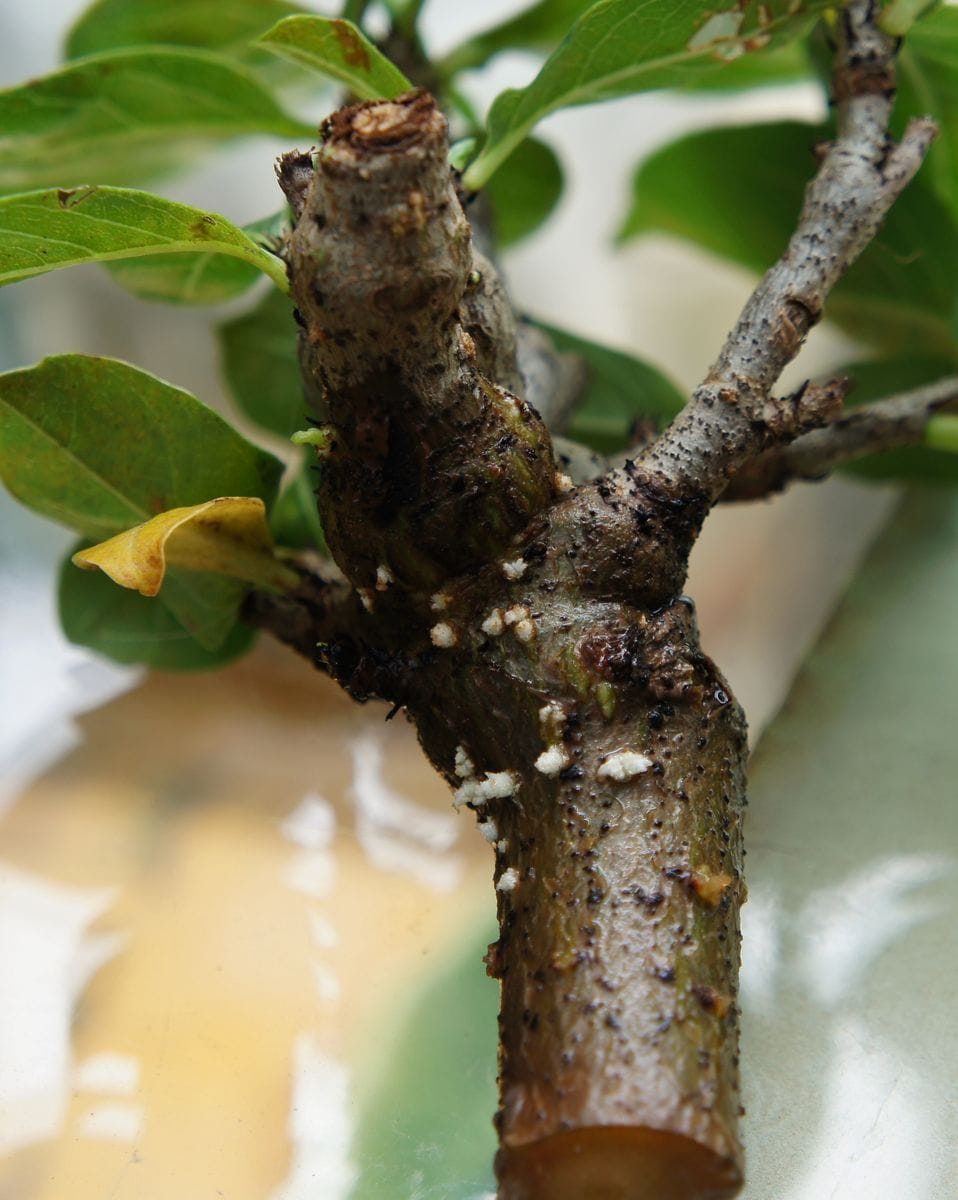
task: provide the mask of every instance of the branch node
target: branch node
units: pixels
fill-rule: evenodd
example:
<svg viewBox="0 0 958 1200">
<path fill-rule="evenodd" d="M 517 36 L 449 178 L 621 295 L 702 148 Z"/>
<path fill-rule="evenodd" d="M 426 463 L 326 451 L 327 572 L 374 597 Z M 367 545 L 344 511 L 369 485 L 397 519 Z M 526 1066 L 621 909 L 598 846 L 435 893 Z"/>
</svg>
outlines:
<svg viewBox="0 0 958 1200">
<path fill-rule="evenodd" d="M 795 392 L 780 398 L 769 398 L 766 422 L 770 434 L 775 441 L 786 443 L 804 433 L 828 424 L 839 415 L 845 398 L 851 389 L 851 380 L 846 377 L 839 377 L 821 385 L 805 380 Z"/>
</svg>

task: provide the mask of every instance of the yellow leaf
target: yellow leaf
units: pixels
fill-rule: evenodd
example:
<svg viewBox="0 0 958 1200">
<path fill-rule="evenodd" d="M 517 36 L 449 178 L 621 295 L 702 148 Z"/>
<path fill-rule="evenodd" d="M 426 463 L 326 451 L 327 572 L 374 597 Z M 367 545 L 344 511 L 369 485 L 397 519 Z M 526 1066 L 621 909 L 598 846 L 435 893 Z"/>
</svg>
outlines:
<svg viewBox="0 0 958 1200">
<path fill-rule="evenodd" d="M 102 570 L 119 585 L 154 597 L 160 590 L 168 565 L 223 574 L 279 590 L 289 590 L 298 584 L 298 575 L 276 559 L 262 499 L 252 497 L 222 497 L 193 506 L 172 509 L 73 556 L 73 562 L 81 568 Z"/>
</svg>

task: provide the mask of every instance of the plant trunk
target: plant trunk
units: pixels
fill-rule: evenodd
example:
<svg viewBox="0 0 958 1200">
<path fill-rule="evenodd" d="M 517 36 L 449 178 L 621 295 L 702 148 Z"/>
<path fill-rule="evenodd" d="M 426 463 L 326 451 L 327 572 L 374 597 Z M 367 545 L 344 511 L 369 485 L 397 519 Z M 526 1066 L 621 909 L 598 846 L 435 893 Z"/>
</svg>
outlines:
<svg viewBox="0 0 958 1200">
<path fill-rule="evenodd" d="M 319 504 L 331 551 L 354 591 L 347 625 L 320 648 L 323 665 L 356 697 L 381 696 L 407 708 L 429 757 L 495 845 L 500 935 L 486 962 L 502 986 L 498 1178 L 502 1200 L 641 1200 L 732 1196 L 741 1181 L 736 1000 L 746 739 L 743 715 L 699 645 L 691 602 L 681 595 L 689 550 L 706 511 L 705 498 L 672 495 L 629 464 L 610 481 L 575 487 L 556 470 L 550 437 L 536 410 L 520 397 L 514 318 L 492 268 L 477 255 L 446 162 L 446 124 L 428 95 L 345 108 L 327 122 L 318 161 L 288 157 L 279 175 L 298 219 L 285 251 L 299 319 L 304 380 L 322 431 Z"/>
</svg>

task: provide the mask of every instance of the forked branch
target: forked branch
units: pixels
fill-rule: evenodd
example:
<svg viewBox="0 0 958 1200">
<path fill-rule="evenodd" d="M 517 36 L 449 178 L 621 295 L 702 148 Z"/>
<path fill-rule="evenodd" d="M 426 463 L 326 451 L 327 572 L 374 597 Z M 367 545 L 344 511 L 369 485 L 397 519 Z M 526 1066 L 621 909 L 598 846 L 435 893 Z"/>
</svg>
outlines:
<svg viewBox="0 0 958 1200">
<path fill-rule="evenodd" d="M 878 29 L 874 0 L 852 0 L 842 12 L 832 87 L 837 108 L 837 135 L 807 191 L 798 225 L 784 254 L 763 278 L 746 305 L 713 367 L 675 422 L 637 458 L 638 470 L 675 496 L 701 495 L 713 503 L 747 461 L 776 444 L 784 444 L 829 421 L 835 412 L 820 405 L 821 394 L 809 389 L 791 408 L 771 399 L 771 392 L 785 366 L 796 356 L 809 330 L 820 318 L 829 292 L 873 238 L 892 204 L 918 169 L 937 131 L 930 119 L 912 120 L 897 146 L 887 129 L 895 94 L 895 41 Z M 619 473 L 619 487 L 627 483 Z"/>
</svg>

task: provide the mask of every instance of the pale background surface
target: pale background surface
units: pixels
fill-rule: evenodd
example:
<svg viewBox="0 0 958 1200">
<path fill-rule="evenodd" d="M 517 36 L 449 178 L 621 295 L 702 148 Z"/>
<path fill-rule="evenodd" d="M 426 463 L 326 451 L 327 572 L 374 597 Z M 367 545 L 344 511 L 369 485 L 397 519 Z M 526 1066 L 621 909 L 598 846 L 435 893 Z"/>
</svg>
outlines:
<svg viewBox="0 0 958 1200">
<path fill-rule="evenodd" d="M 382 708 L 359 709 L 281 650 L 263 644 L 249 660 L 213 677 L 153 676 L 111 667 L 64 643 L 56 628 L 51 586 L 56 558 L 70 537 L 4 501 L 0 526 L 0 713 L 0 1006 L 0 1200 L 207 1200 L 347 1200 L 357 1178 L 357 1100 L 393 1036 L 382 1013 L 459 943 L 473 944 L 494 913 L 488 848 L 423 764 L 410 730 L 399 720 L 384 726 Z M 696 125 L 786 115 L 817 117 L 821 101 L 803 87 L 767 91 L 760 101 L 650 97 L 557 115 L 541 131 L 563 154 L 571 185 L 550 224 L 506 259 L 517 304 L 543 318 L 647 356 L 689 388 L 700 378 L 752 283 L 746 275 L 662 238 L 611 249 L 634 163 L 651 148 Z M 800 658 L 894 500 L 889 492 L 837 481 L 711 517 L 688 587 L 698 601 L 706 648 L 725 669 L 757 730 L 777 707 Z M 222 316 L 137 303 L 94 269 L 79 269 L 0 292 L 0 366 L 18 366 L 60 349 L 116 354 L 222 405 L 209 324 Z M 746 1129 L 756 1178 L 776 1182 L 748 1192 L 749 1200 L 856 1200 L 891 1194 L 881 1184 L 915 1127 L 882 1117 L 896 1080 L 914 1069 L 889 1045 L 870 1059 L 808 1138 L 800 1104 L 770 1125 L 754 1105 Z M 245 221 L 277 207 L 271 160 L 285 146 L 261 139 L 162 189 Z M 58 34 L 80 6 L 71 0 L 0 3 L 0 69 L 7 84 L 51 68 Z M 747 912 L 745 1005 L 762 1003 L 762 971 L 748 967 L 780 952 L 781 917 L 754 895 Z M 515 5 L 431 0 L 426 29 L 437 45 Z M 795 380 L 848 358 L 848 341 L 826 327 L 814 333 Z M 476 87 L 479 96 L 529 79 L 536 65 L 524 56 L 504 56 Z M 803 1057 L 802 1043 L 785 1040 L 780 1058 L 748 1062 L 753 1091 Z M 940 1200 L 917 1170 L 895 1183 L 896 1200 Z M 886 941 L 860 952 L 890 955 L 905 926 L 888 921 Z M 413 1177 L 383 1197 L 426 1196 Z M 832 1063 L 840 1077 L 855 1048 L 837 1044 Z M 785 1152 L 799 1130 L 808 1158 L 796 1164 Z M 454 1200 L 478 1195 L 465 1180 Z"/>
</svg>

